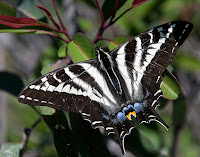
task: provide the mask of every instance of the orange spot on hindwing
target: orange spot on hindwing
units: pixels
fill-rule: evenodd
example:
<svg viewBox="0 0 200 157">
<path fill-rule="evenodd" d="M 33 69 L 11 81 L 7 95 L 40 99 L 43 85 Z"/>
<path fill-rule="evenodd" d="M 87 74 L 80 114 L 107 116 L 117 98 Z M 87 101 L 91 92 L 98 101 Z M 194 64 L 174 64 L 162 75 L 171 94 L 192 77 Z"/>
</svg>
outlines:
<svg viewBox="0 0 200 157">
<path fill-rule="evenodd" d="M 125 116 L 130 120 L 131 120 L 131 115 L 133 115 L 136 119 L 136 112 L 134 111 L 130 112 Z"/>
</svg>

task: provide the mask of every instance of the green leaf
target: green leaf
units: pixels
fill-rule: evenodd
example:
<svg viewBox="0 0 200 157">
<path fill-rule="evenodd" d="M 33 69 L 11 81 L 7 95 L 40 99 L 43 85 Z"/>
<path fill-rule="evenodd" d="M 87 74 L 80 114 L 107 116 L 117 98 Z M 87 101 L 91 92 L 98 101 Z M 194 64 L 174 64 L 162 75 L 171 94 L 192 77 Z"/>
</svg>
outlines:
<svg viewBox="0 0 200 157">
<path fill-rule="evenodd" d="M 16 96 L 18 96 L 19 93 L 24 86 L 23 81 L 15 74 L 10 73 L 6 72 L 0 72 L 0 79 L 1 77 L 0 85 L 0 89 L 3 90 L 4 90 Z"/>
<path fill-rule="evenodd" d="M 0 157 L 19 157 L 20 155 L 20 149 L 22 148 L 22 144 L 17 144 L 7 143 L 9 144 L 5 144 L 1 147 L 0 152 Z"/>
<path fill-rule="evenodd" d="M 48 116 L 49 115 L 50 116 L 54 114 L 55 113 L 55 109 L 45 106 L 39 106 L 39 107 L 41 111 L 42 115 L 47 115 Z"/>
<path fill-rule="evenodd" d="M 68 125 L 68 122 L 65 115 L 62 111 L 56 110 L 55 111 L 53 115 L 44 115 L 42 116 L 44 120 L 51 130 L 53 134 L 54 142 L 55 146 L 59 156 L 62 157 L 78 157 L 78 154 L 76 150 L 76 144 L 75 144 L 73 135 Z"/>
<path fill-rule="evenodd" d="M 128 36 L 123 35 L 119 36 L 114 39 L 115 43 L 119 44 L 118 45 L 118 46 L 128 41 L 130 38 L 129 36 Z"/>
<path fill-rule="evenodd" d="M 95 45 L 87 36 L 82 33 L 77 33 L 76 35 L 75 33 L 74 40 L 79 46 L 87 56 L 91 59 L 92 59 L 96 58 L 95 51 L 94 51 L 96 46 Z"/>
<path fill-rule="evenodd" d="M 109 41 L 108 49 L 111 51 L 118 47 L 118 44 L 113 41 L 111 41 L 110 43 Z"/>
<path fill-rule="evenodd" d="M 39 26 L 30 26 L 29 28 L 29 26 L 21 28 L 11 28 L 7 26 L 1 25 L 0 23 L 0 33 L 8 33 L 23 34 L 45 34 L 54 36 L 54 35 L 51 30 L 45 27 Z M 6 27 L 8 28 L 5 28 Z"/>
<path fill-rule="evenodd" d="M 189 55 L 183 54 L 183 53 L 181 54 L 177 54 L 173 63 L 174 63 L 176 67 L 182 71 L 191 72 L 200 72 L 200 60 L 197 58 L 193 57 Z"/>
<path fill-rule="evenodd" d="M 42 70 L 41 73 L 43 75 L 44 75 L 52 71 L 55 66 L 55 64 L 50 64 L 50 63 L 46 65 L 45 65 Z"/>
<path fill-rule="evenodd" d="M 16 16 L 16 8 L 15 8 L 8 3 L 6 2 L 0 2 L 0 15 L 15 16 Z"/>
<path fill-rule="evenodd" d="M 58 51 L 58 56 L 59 58 L 63 58 L 66 57 L 67 48 L 67 44 L 66 44 L 62 46 L 61 46 Z"/>
<path fill-rule="evenodd" d="M 125 36 L 121 35 L 123 36 L 119 36 L 115 38 L 113 42 L 111 41 L 108 46 L 109 50 L 111 51 L 120 45 L 126 42 L 130 39 L 128 36 Z"/>
<path fill-rule="evenodd" d="M 163 93 L 163 97 L 167 98 L 165 99 L 170 99 L 172 100 L 177 99 L 179 94 L 180 94 L 180 88 L 178 82 L 174 76 L 168 71 L 166 70 L 163 74 L 164 78 L 163 76 L 163 82 L 161 86 L 161 89 Z"/>
<path fill-rule="evenodd" d="M 82 51 L 78 45 L 73 42 L 75 41 L 71 41 L 68 45 L 68 49 L 67 53 L 70 57 L 74 63 L 80 62 L 82 61 L 89 60 L 89 57 Z"/>
<path fill-rule="evenodd" d="M 85 35 L 81 33 L 77 33 L 74 37 L 74 41 L 71 41 L 68 45 L 68 49 L 67 53 L 71 58 L 74 63 L 83 61 L 95 58 L 96 56 L 94 50 L 95 50 L 95 46 L 90 39 L 88 39 Z"/>
<path fill-rule="evenodd" d="M 187 103 L 186 103 L 184 95 L 182 94 L 183 93 L 179 94 L 178 100 L 177 98 L 175 101 L 172 102 L 174 103 L 173 107 L 173 111 L 172 115 L 173 123 L 174 126 L 178 126 L 184 123 L 185 123 L 185 119 L 187 106 Z"/>
<path fill-rule="evenodd" d="M 49 31 L 49 33 L 45 31 L 43 31 L 32 29 L 15 29 L 11 28 L 13 29 L 0 29 L 0 33 L 8 33 L 23 34 L 51 34 Z"/>
<path fill-rule="evenodd" d="M 19 8 L 25 15 L 29 15 L 26 17 L 30 17 L 31 16 L 35 18 L 36 19 L 40 19 L 44 17 L 45 15 L 43 11 L 36 7 L 34 6 L 39 4 L 35 1 L 31 0 L 25 0 L 18 6 L 18 10 Z"/>
</svg>

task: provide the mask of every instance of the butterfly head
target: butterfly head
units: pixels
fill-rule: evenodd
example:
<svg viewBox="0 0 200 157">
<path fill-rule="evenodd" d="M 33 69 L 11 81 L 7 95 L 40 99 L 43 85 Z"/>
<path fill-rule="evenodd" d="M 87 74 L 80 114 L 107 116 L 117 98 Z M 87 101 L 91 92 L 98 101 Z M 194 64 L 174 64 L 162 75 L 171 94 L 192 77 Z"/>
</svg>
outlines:
<svg viewBox="0 0 200 157">
<path fill-rule="evenodd" d="M 99 59 L 108 58 L 110 55 L 106 52 L 100 47 L 96 47 L 95 50 L 97 54 L 97 56 Z"/>
<path fill-rule="evenodd" d="M 100 47 L 96 47 L 95 50 L 97 53 L 97 54 L 103 51 L 104 50 Z"/>
</svg>

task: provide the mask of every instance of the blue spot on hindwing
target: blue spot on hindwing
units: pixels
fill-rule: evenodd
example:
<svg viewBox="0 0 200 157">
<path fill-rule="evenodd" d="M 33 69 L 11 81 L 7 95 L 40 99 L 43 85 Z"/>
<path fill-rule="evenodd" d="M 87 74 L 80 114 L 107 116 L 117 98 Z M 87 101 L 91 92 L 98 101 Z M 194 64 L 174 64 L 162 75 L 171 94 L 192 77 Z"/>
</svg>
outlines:
<svg viewBox="0 0 200 157">
<path fill-rule="evenodd" d="M 125 121 L 127 119 L 124 113 L 120 112 L 117 114 L 117 115 L 118 122 L 119 120 L 122 124 L 124 120 Z"/>
<path fill-rule="evenodd" d="M 102 113 L 103 118 L 107 120 L 109 120 L 109 116 Z"/>
<path fill-rule="evenodd" d="M 139 112 L 143 112 L 143 110 L 141 104 L 136 102 L 135 104 L 134 102 L 134 106 L 133 108 L 137 114 Z"/>
<path fill-rule="evenodd" d="M 128 105 L 128 106 L 123 108 L 122 111 L 125 115 L 125 112 L 131 109 L 133 109 L 134 111 L 133 105 Z"/>
<path fill-rule="evenodd" d="M 123 114 L 125 114 L 125 113 L 128 109 L 128 107 L 124 107 L 122 110 Z"/>
<path fill-rule="evenodd" d="M 134 105 L 128 105 L 128 109 L 134 109 L 133 106 Z"/>
</svg>

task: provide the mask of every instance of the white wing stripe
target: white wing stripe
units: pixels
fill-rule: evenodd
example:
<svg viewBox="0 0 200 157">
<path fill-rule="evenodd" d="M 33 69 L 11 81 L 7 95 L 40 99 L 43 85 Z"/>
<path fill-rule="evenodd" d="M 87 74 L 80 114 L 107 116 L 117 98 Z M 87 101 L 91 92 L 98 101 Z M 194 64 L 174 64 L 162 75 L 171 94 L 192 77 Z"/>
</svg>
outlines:
<svg viewBox="0 0 200 157">
<path fill-rule="evenodd" d="M 128 69 L 127 69 L 125 57 L 126 57 L 125 54 L 125 49 L 124 51 L 126 44 L 127 46 L 127 43 L 125 44 L 119 49 L 117 53 L 118 53 L 118 55 L 116 59 L 117 65 L 118 65 L 118 69 L 126 84 L 130 97 L 132 98 L 132 84 L 131 80 L 132 80 L 129 75 L 128 73 Z"/>
<path fill-rule="evenodd" d="M 46 91 L 47 89 L 50 85 L 47 80 L 46 82 L 45 80 L 45 82 L 40 89 L 41 90 Z"/>
<path fill-rule="evenodd" d="M 105 79 L 100 73 L 97 68 L 91 65 L 92 64 L 84 63 L 80 63 L 82 64 L 78 64 L 83 67 L 88 74 L 96 81 L 100 88 L 101 86 L 102 90 L 103 92 L 104 90 L 104 92 L 111 102 L 116 104 L 118 102 L 116 102 L 114 97 L 113 96 L 113 95 L 110 90 L 107 84 Z M 102 88 L 102 83 L 104 84 L 104 88 Z M 87 85 L 91 87 L 89 84 Z M 102 98 L 105 99 L 105 97 Z"/>
<path fill-rule="evenodd" d="M 144 70 L 139 68 L 142 67 L 140 66 L 141 64 L 140 65 L 141 61 L 143 52 L 142 51 L 142 43 L 140 38 L 138 36 L 136 39 L 135 37 L 136 43 L 135 53 L 136 51 L 137 53 L 135 55 L 134 64 L 135 66 L 133 70 L 132 71 L 134 79 L 135 80 L 134 83 L 133 88 L 134 86 L 134 93 L 137 94 L 139 89 L 139 85 L 143 76 Z M 140 72 L 137 71 L 140 70 Z M 137 66 L 138 68 L 136 68 Z"/>
<path fill-rule="evenodd" d="M 54 79 L 60 83 L 62 83 L 62 81 L 56 77 L 56 72 L 53 76 Z"/>
<path fill-rule="evenodd" d="M 99 103 L 103 103 L 108 106 L 111 106 L 111 104 L 109 100 L 107 98 L 103 97 L 99 97 L 100 93 L 96 92 L 98 94 L 93 94 L 93 87 L 89 84 L 84 81 L 80 78 L 77 77 L 73 72 L 68 69 L 70 68 L 65 68 L 65 73 L 70 77 L 74 84 L 81 85 L 81 86 L 86 92 L 87 93 L 79 91 L 74 87 L 72 85 L 70 90 L 68 85 L 67 85 L 63 88 L 62 86 L 62 90 L 59 92 L 65 92 L 70 94 L 81 95 L 87 95 L 90 99 Z M 98 79 L 94 79 L 97 81 L 101 76 L 101 79 L 103 79 L 103 78 L 97 70 L 97 69 L 90 64 L 84 63 L 78 64 L 81 66 L 92 76 L 94 76 L 98 78 Z M 106 91 L 108 98 L 113 102 L 111 103 L 116 103 L 114 99 L 114 98 L 111 93 L 107 86 L 103 89 L 101 90 Z M 101 88 L 102 85 L 102 82 L 106 82 L 104 81 L 106 80 L 102 80 L 101 82 L 97 82 Z M 93 73 L 90 73 L 92 72 L 88 70 L 91 69 Z M 108 93 L 110 92 L 110 96 Z"/>
<path fill-rule="evenodd" d="M 54 90 L 54 91 L 61 92 L 65 83 L 64 81 L 63 83 L 59 84 Z"/>
</svg>

